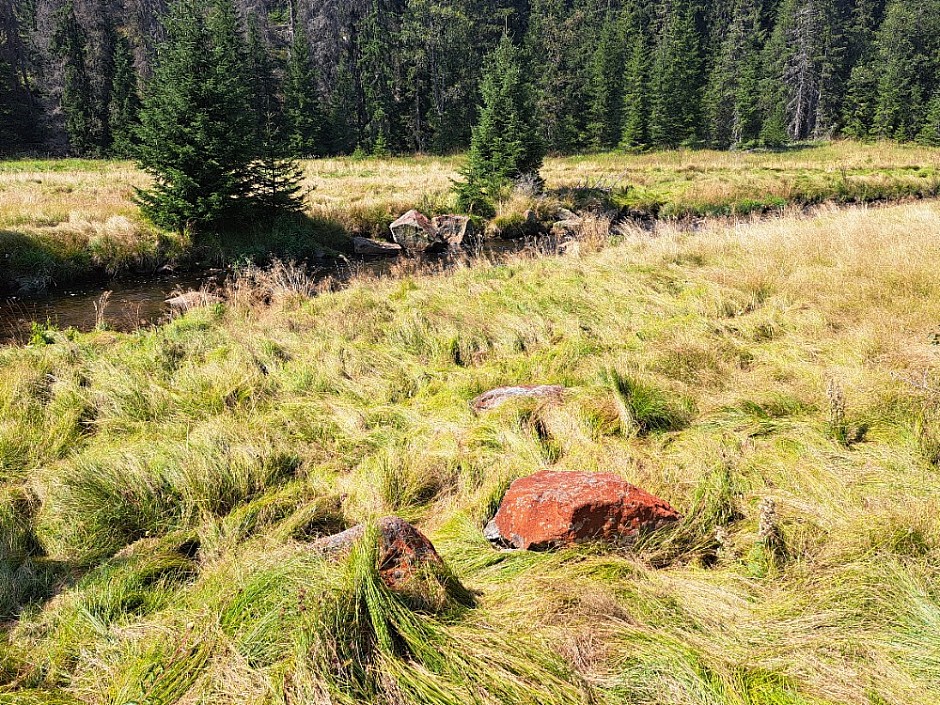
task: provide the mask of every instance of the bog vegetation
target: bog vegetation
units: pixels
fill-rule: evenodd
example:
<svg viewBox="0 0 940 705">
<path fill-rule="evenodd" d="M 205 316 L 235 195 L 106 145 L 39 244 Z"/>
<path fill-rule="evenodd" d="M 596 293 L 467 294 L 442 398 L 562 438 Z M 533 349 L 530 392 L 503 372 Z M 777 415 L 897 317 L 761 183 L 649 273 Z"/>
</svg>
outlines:
<svg viewBox="0 0 940 705">
<path fill-rule="evenodd" d="M 872 209 L 858 207 L 761 222 L 711 225 L 691 234 L 676 226 L 594 228 L 560 254 L 533 252 L 435 274 L 404 261 L 396 279 L 354 281 L 347 289 L 314 297 L 291 266 L 233 282 L 225 300 L 138 334 L 45 332 L 28 347 L 0 349 L 0 611 L 0 702 L 21 703 L 551 703 L 904 704 L 940 700 L 939 483 L 938 279 L 940 206 L 923 203 Z M 545 468 L 613 471 L 665 498 L 686 516 L 676 529 L 622 552 L 579 548 L 553 553 L 498 553 L 480 533 L 510 479 Z M 398 513 L 426 530 L 471 597 L 391 593 L 379 579 L 368 541 L 340 565 L 325 561 L 309 548 L 314 537 L 387 513 Z M 571 390 L 561 404 L 519 402 L 477 417 L 467 401 L 495 385 L 558 382 Z"/>
<path fill-rule="evenodd" d="M 189 236 L 154 226 L 142 218 L 135 203 L 135 191 L 153 182 L 129 162 L 78 160 L 21 160 L 0 162 L 0 248 L 5 252 L 0 288 L 36 290 L 91 276 L 102 277 L 133 271 L 152 272 L 162 266 L 225 262 L 247 258 L 262 261 L 274 253 L 285 259 L 308 259 L 319 253 L 343 253 L 349 249 L 349 233 L 378 238 L 388 237 L 388 223 L 414 206 L 430 215 L 450 212 L 456 208 L 453 182 L 464 180 L 465 158 L 423 156 L 403 158 L 338 158 L 301 161 L 305 217 L 282 220 L 224 238 L 210 235 L 195 243 Z M 549 211 L 555 203 L 571 208 L 599 206 L 640 217 L 678 218 L 776 213 L 788 206 L 816 205 L 828 201 L 839 203 L 878 202 L 930 197 L 940 192 L 939 156 L 933 148 L 884 142 L 872 146 L 846 141 L 775 152 L 666 151 L 640 155 L 609 153 L 564 158 L 548 157 L 541 170 L 546 193 L 524 197 L 510 191 L 496 204 L 495 225 L 512 225 L 526 209 Z"/>
<path fill-rule="evenodd" d="M 78 277 L 212 260 L 283 260 L 240 267 L 219 294 L 161 326 L 126 334 L 36 326 L 28 346 L 0 348 L 0 703 L 151 705 L 250 703 L 501 704 L 890 705 L 940 701 L 940 482 L 940 357 L 939 204 L 940 172 L 932 145 L 938 138 L 937 2 L 801 0 L 714 2 L 301 2 L 180 0 L 171 3 L 40 0 L 11 7 L 0 0 L 0 127 L 5 149 L 134 158 L 127 161 L 12 161 L 0 163 L 0 284 L 35 291 Z M 667 500 L 684 518 L 626 548 L 583 546 L 545 553 L 497 551 L 482 534 L 513 479 L 548 469 L 611 471 Z M 403 256 L 386 279 L 355 275 L 342 290 L 292 260 L 344 253 L 352 233 L 381 236 L 395 217 L 414 206 L 431 216 L 457 210 L 486 218 L 487 235 L 510 235 L 572 208 L 566 236 L 542 239 L 515 255 L 451 255 L 444 270 Z M 392 591 L 378 574 L 375 518 L 396 513 L 427 532 L 445 559 L 447 580 Z M 561 384 L 562 399 L 517 399 L 488 414 L 474 414 L 467 402 L 493 386 Z M 313 549 L 314 540 L 364 521 L 364 538 L 339 562 Z M 838 133 L 903 142 L 806 142 Z M 456 153 L 468 156 L 391 157 L 396 152 Z M 546 156 L 590 148 L 589 156 Z"/>
</svg>

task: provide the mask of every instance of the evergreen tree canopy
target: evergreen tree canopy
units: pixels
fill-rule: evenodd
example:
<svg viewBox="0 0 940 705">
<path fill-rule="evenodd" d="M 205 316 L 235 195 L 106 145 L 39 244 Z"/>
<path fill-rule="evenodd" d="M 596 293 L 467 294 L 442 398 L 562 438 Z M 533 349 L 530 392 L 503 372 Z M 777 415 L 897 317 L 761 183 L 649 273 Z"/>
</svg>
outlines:
<svg viewBox="0 0 940 705">
<path fill-rule="evenodd" d="M 700 42 L 693 4 L 676 2 L 672 4 L 659 45 L 654 56 L 651 84 L 650 138 L 656 145 L 675 146 L 698 140 L 700 129 L 701 93 L 703 78 Z"/>
<path fill-rule="evenodd" d="M 238 211 L 252 190 L 250 166 L 253 159 L 255 127 L 250 109 L 249 81 L 244 72 L 245 50 L 239 21 L 230 0 L 176 0 L 166 20 L 167 40 L 160 46 L 155 71 L 141 113 L 138 154 L 139 164 L 156 179 L 153 187 L 138 194 L 144 213 L 156 223 L 180 230 L 190 226 L 199 228 L 218 224 Z"/>
<path fill-rule="evenodd" d="M 488 63 L 481 87 L 483 104 L 478 124 L 474 127 L 467 167 L 462 174 L 466 180 L 457 187 L 461 207 L 469 211 L 486 210 L 503 187 L 524 176 L 539 178 L 538 173 L 544 159 L 544 148 L 538 130 L 530 84 L 523 72 L 519 51 L 506 33 Z"/>
<path fill-rule="evenodd" d="M 282 156 L 302 157 L 360 151 L 377 153 L 458 152 L 470 147 L 489 56 L 494 55 L 504 34 L 515 44 L 540 138 L 548 151 L 567 152 L 612 148 L 645 149 L 705 143 L 720 148 L 778 144 L 840 135 L 931 141 L 940 98 L 940 0 L 350 0 L 323 2 L 304 0 L 233 0 L 240 71 L 254 141 L 278 135 Z M 0 89 L 3 93 L 7 144 L 79 154 L 126 154 L 138 112 L 133 87 L 149 102 L 151 93 L 167 92 L 157 71 L 173 38 L 167 11 L 198 24 L 209 0 L 166 11 L 166 0 L 31 0 L 19 3 L 6 0 L 9 9 L 0 14 Z"/>
<path fill-rule="evenodd" d="M 318 92 L 318 76 L 312 61 L 306 34 L 302 27 L 295 28 L 287 64 L 283 90 L 284 98 L 284 113 L 286 148 L 287 153 L 299 157 L 310 157 L 325 154 L 324 114 Z"/>
<path fill-rule="evenodd" d="M 86 70 L 86 34 L 76 17 L 73 0 L 68 0 L 56 13 L 55 31 L 52 40 L 53 50 L 62 62 L 64 78 L 61 101 L 62 109 L 65 116 L 65 127 L 71 148 L 79 154 L 87 153 L 93 145 L 91 87 Z"/>
<path fill-rule="evenodd" d="M 125 37 L 119 37 L 116 44 L 114 74 L 111 96 L 109 119 L 109 130 L 112 141 L 111 153 L 120 157 L 128 157 L 133 155 L 140 108 L 140 100 L 137 75 L 134 69 L 130 44 Z"/>
</svg>

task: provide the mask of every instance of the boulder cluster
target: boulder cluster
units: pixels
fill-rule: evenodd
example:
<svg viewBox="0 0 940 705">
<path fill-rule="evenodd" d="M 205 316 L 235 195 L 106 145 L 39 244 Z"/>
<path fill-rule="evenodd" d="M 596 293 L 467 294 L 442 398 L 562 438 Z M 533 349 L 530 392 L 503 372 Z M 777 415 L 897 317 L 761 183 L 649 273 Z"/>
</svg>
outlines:
<svg viewBox="0 0 940 705">
<path fill-rule="evenodd" d="M 477 235 L 473 222 L 469 217 L 457 215 L 440 215 L 431 219 L 414 209 L 404 214 L 390 225 L 393 242 L 383 242 L 363 237 L 352 238 L 356 254 L 371 255 L 396 254 L 403 251 L 419 253 L 448 249 L 457 250 L 471 243 Z"/>
<path fill-rule="evenodd" d="M 541 220 L 534 210 L 528 210 L 514 217 L 507 217 L 504 222 L 495 220 L 488 225 L 485 233 L 480 232 L 472 219 L 466 216 L 448 214 L 429 218 L 413 208 L 389 225 L 392 242 L 360 236 L 352 237 L 355 254 L 367 256 L 396 255 L 403 252 L 420 253 L 448 250 L 458 250 L 471 244 L 481 237 L 504 239 L 513 239 L 551 235 L 561 239 L 578 237 L 584 221 L 581 216 L 565 208 L 558 208 L 553 219 Z"/>
</svg>

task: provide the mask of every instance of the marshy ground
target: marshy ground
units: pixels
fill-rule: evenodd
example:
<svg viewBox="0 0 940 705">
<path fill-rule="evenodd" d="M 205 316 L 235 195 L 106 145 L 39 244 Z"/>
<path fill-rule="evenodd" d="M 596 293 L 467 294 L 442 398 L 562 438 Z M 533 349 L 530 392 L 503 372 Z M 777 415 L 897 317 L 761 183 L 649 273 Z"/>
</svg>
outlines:
<svg viewBox="0 0 940 705">
<path fill-rule="evenodd" d="M 199 308 L 163 326 L 133 333 L 44 331 L 30 346 L 0 348 L 0 609 L 5 617 L 0 653 L 0 703 L 474 703 L 903 704 L 940 702 L 940 277 L 940 203 L 925 201 L 881 207 L 820 208 L 812 215 L 751 222 L 707 222 L 693 233 L 668 223 L 585 238 L 562 253 L 528 251 L 492 262 L 483 257 L 438 273 L 404 262 L 395 278 L 358 277 L 341 291 L 319 293 L 257 277 L 232 288 L 228 301 Z M 617 552 L 588 547 L 549 553 L 497 552 L 481 533 L 511 479 L 545 469 L 611 471 L 667 500 L 686 517 L 676 529 Z M 403 516 L 426 532 L 474 600 L 395 594 L 382 586 L 368 546 L 336 565 L 309 550 L 316 537 L 387 513 Z M 838 164 L 800 166 L 806 151 L 778 155 L 656 155 L 622 158 L 636 167 L 623 178 L 636 189 L 670 189 L 672 203 L 701 203 L 707 193 L 763 194 L 755 179 L 772 179 L 787 194 L 790 167 L 805 180 L 844 179 Z M 413 194 L 446 190 L 455 163 L 430 159 L 414 163 L 326 162 L 308 166 L 325 210 L 358 182 L 377 189 L 345 217 L 383 208 L 399 212 Z M 86 215 L 15 226 L 24 232 L 55 232 L 120 211 L 109 170 L 65 171 L 33 186 L 25 171 L 4 167 L 3 225 L 30 200 L 12 182 L 41 195 L 57 180 L 84 179 L 64 194 L 60 212 Z M 906 183 L 928 184 L 935 153 L 907 147 L 820 147 L 843 157 L 848 183 L 883 182 L 886 169 Z M 477 416 L 467 403 L 486 389 L 516 383 L 565 385 L 570 391 L 561 403 L 517 402 Z M 622 173 L 617 157 L 550 161 L 545 174 L 555 189 Z M 381 183 L 403 190 L 382 195 Z"/>
<path fill-rule="evenodd" d="M 464 162 L 463 157 L 409 157 L 377 159 L 326 159 L 303 162 L 307 208 L 304 220 L 194 243 L 189 237 L 162 231 L 142 221 L 134 203 L 135 188 L 147 186 L 147 177 L 128 162 L 72 160 L 24 160 L 0 162 L 0 288 L 34 290 L 88 278 L 101 279 L 129 272 L 153 272 L 167 264 L 213 263 L 276 254 L 283 258 L 306 259 L 325 253 L 349 251 L 349 235 L 388 236 L 387 224 L 412 207 L 430 215 L 453 210 L 452 186 Z M 605 206 L 638 217 L 689 217 L 777 212 L 788 206 L 801 207 L 825 202 L 848 203 L 884 202 L 940 195 L 940 149 L 888 143 L 835 142 L 790 148 L 779 152 L 674 151 L 635 155 L 616 153 L 548 159 L 542 171 L 551 200 L 575 207 L 604 193 Z M 497 219 L 510 220 L 536 204 L 523 198 L 501 204 Z"/>
</svg>

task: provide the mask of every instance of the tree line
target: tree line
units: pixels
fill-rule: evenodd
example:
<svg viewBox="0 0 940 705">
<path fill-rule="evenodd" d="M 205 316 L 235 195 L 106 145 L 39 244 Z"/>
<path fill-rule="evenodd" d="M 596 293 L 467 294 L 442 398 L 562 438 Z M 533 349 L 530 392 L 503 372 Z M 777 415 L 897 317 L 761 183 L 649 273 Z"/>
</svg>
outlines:
<svg viewBox="0 0 940 705">
<path fill-rule="evenodd" d="M 843 135 L 940 143 L 940 0 L 238 0 L 235 10 L 245 49 L 238 54 L 253 122 L 269 132 L 265 149 L 296 157 L 353 153 L 452 152 L 468 148 L 484 88 L 484 68 L 505 34 L 518 49 L 522 75 L 530 79 L 533 115 L 542 145 L 551 152 L 693 146 L 740 148 Z M 155 71 L 175 3 L 162 0 L 0 0 L 0 150 L 98 156 L 131 156 L 140 132 L 141 106 L 154 87 Z"/>
</svg>

